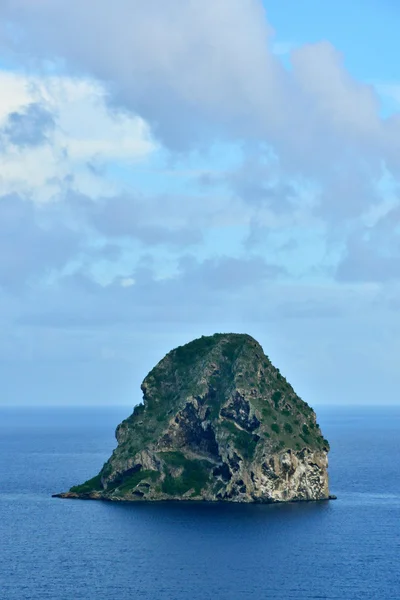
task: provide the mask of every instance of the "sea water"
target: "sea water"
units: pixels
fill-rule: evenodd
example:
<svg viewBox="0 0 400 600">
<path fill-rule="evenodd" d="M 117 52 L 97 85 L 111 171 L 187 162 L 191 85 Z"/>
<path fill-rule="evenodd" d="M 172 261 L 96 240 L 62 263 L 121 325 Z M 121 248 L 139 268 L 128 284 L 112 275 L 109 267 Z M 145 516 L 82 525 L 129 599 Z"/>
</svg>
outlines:
<svg viewBox="0 0 400 600">
<path fill-rule="evenodd" d="M 337 501 L 278 505 L 250 505 L 193 503 L 125 504 L 53 499 L 50 494 L 62 491 L 96 474 L 115 446 L 114 432 L 116 424 L 131 411 L 125 407 L 109 409 L 0 409 L 0 600 L 78 600 L 82 599 L 113 600 L 141 599 L 145 600 L 326 599 L 366 599 L 383 600 L 400 598 L 400 408 L 359 408 L 320 407 L 317 412 L 323 432 L 331 443 L 330 466 L 330 490 L 338 496 Z"/>
</svg>

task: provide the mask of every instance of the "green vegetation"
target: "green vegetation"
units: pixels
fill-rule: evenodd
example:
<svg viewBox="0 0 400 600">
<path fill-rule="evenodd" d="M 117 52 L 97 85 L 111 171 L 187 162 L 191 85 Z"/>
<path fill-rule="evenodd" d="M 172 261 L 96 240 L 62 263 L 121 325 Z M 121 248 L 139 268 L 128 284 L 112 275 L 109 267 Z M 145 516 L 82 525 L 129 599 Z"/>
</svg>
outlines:
<svg viewBox="0 0 400 600">
<path fill-rule="evenodd" d="M 100 472 L 99 477 L 108 478 L 109 474 L 110 476 L 112 472 L 112 468 L 110 463 L 109 462 L 105 462 L 107 463 L 104 463 L 103 467 Z"/>
<path fill-rule="evenodd" d="M 253 460 L 255 452 L 259 437 L 255 436 L 245 431 L 238 431 L 234 439 L 235 446 L 245 460 Z"/>
<path fill-rule="evenodd" d="M 239 345 L 237 341 L 235 339 L 224 344 L 222 351 L 222 353 L 225 359 L 231 363 L 233 362 L 237 355 Z"/>
<path fill-rule="evenodd" d="M 137 417 L 143 414 L 145 408 L 143 403 L 140 403 L 134 407 L 133 414 L 133 416 Z"/>
<path fill-rule="evenodd" d="M 282 393 L 279 389 L 272 394 L 272 399 L 275 405 L 275 408 L 278 409 L 279 403 L 282 397 Z"/>
<path fill-rule="evenodd" d="M 131 491 L 140 483 L 145 479 L 149 479 L 152 481 L 156 481 L 160 476 L 159 472 L 152 470 L 141 470 L 124 479 L 118 486 L 118 492 L 123 495 Z"/>
<path fill-rule="evenodd" d="M 284 429 L 286 433 L 292 434 L 293 432 L 293 428 L 291 424 L 289 423 L 285 423 L 284 425 Z"/>
<path fill-rule="evenodd" d="M 243 459 L 248 460 L 252 460 L 254 456 L 259 437 L 246 431 L 242 430 L 235 426 L 235 424 L 229 421 L 223 421 L 221 425 L 230 432 L 230 439 L 235 447 L 243 458 Z"/>
<path fill-rule="evenodd" d="M 262 414 L 265 419 L 267 419 L 272 416 L 273 412 L 272 408 L 269 406 L 264 406 L 262 409 Z"/>
<path fill-rule="evenodd" d="M 208 461 L 194 460 L 189 460 L 181 452 L 166 452 L 159 455 L 170 467 L 182 469 L 182 473 L 179 476 L 175 477 L 166 469 L 164 481 L 162 483 L 162 492 L 171 496 L 180 496 L 193 489 L 196 495 L 199 495 L 201 491 L 209 481 L 209 474 L 210 464 Z"/>
<path fill-rule="evenodd" d="M 100 474 L 96 476 L 80 485 L 74 486 L 70 489 L 71 492 L 80 493 L 80 494 L 89 493 L 95 491 L 99 491 L 103 489 L 101 483 L 101 479 Z"/>
<path fill-rule="evenodd" d="M 217 342 L 217 334 L 213 336 L 203 336 L 183 346 L 178 347 L 174 350 L 171 353 L 178 368 L 186 368 L 193 365 L 207 354 Z"/>
</svg>

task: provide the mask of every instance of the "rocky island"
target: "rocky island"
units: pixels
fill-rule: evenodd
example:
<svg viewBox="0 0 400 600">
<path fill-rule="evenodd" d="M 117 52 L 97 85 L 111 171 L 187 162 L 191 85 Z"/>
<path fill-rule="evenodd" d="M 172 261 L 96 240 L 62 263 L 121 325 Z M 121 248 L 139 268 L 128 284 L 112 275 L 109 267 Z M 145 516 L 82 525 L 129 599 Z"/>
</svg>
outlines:
<svg viewBox="0 0 400 600">
<path fill-rule="evenodd" d="M 97 476 L 55 497 L 125 501 L 193 500 L 247 502 L 271 502 L 325 500 L 330 498 L 327 473 L 329 444 L 322 434 L 314 412 L 294 391 L 292 387 L 270 361 L 256 340 L 246 334 L 216 334 L 195 340 L 168 353 L 150 372 L 142 383 L 143 403 L 136 406 L 132 414 L 116 428 L 118 446 Z"/>
</svg>

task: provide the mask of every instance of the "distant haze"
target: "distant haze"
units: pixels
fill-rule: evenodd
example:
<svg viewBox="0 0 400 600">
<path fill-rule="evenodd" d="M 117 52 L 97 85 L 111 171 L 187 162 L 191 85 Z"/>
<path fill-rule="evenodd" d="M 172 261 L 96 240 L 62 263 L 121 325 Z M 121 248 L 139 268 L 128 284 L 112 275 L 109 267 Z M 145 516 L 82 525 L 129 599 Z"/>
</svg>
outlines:
<svg viewBox="0 0 400 600">
<path fill-rule="evenodd" d="M 399 10 L 394 2 L 378 0 L 281 2 L 265 0 L 114 0 L 69 0 L 9 0 L 0 4 L 0 357 L 1 405 L 125 405 L 129 408 L 141 400 L 140 383 L 150 369 L 173 347 L 214 332 L 245 332 L 253 335 L 302 398 L 314 406 L 325 404 L 398 404 L 400 339 L 400 250 L 399 235 L 400 123 Z"/>
</svg>

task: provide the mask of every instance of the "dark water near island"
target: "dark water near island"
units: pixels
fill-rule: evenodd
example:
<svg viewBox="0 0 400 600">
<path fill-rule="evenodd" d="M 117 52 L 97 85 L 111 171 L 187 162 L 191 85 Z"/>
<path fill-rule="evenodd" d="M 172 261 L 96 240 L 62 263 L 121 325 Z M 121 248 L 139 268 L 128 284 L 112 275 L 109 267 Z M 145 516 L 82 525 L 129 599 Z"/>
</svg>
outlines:
<svg viewBox="0 0 400 600">
<path fill-rule="evenodd" d="M 119 420 L 129 412 L 126 408 L 106 409 L 0 410 L 0 598 L 6 600 L 116 600 L 141 599 L 145 600 L 324 599 L 366 599 L 383 600 L 400 598 L 400 409 L 319 408 L 318 419 L 332 446 L 330 457 L 331 489 L 340 498 L 335 502 L 280 505 L 137 504 L 131 505 L 51 499 L 51 493 L 65 490 L 95 474 L 107 458 L 114 445 L 113 431 Z"/>
</svg>

